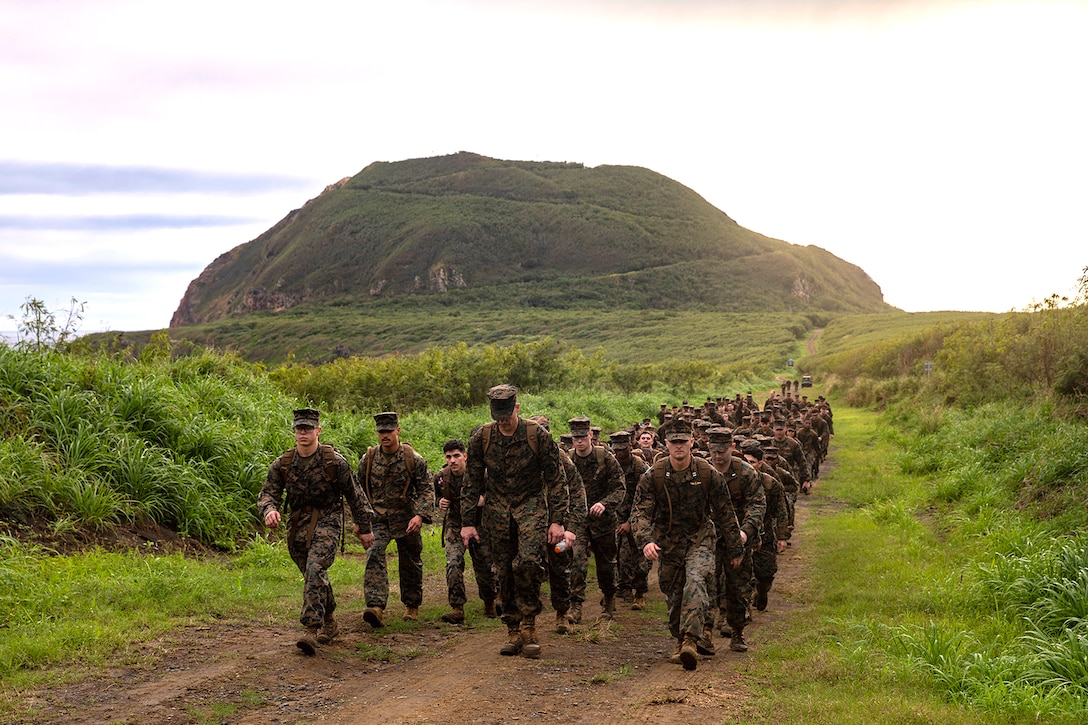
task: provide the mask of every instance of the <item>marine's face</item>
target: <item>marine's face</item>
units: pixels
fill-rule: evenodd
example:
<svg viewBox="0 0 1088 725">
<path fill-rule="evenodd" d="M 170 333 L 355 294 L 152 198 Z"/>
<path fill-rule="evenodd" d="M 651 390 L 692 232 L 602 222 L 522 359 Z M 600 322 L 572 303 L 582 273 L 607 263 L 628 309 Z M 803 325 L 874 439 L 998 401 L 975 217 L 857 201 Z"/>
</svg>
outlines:
<svg viewBox="0 0 1088 725">
<path fill-rule="evenodd" d="M 577 454 L 581 456 L 585 456 L 589 454 L 593 448 L 593 444 L 591 436 L 587 436 L 573 437 L 573 447 Z"/>
<path fill-rule="evenodd" d="M 451 470 L 454 474 L 459 476 L 464 474 L 467 464 L 467 458 L 464 452 L 456 449 L 445 453 L 445 459 Z"/>
</svg>

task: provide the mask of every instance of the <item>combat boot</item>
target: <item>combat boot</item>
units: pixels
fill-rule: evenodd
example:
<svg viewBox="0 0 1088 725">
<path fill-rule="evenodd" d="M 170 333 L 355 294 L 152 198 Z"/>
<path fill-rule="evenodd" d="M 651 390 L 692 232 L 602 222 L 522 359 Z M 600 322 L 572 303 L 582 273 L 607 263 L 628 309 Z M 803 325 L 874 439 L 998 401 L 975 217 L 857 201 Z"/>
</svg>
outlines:
<svg viewBox="0 0 1088 725">
<path fill-rule="evenodd" d="M 566 610 L 556 610 L 555 634 L 566 634 L 568 630 L 567 614 Z"/>
<path fill-rule="evenodd" d="M 441 621 L 452 624 L 462 624 L 465 620 L 464 608 L 459 606 L 457 607 L 452 607 L 450 611 L 445 613 L 441 617 Z"/>
<path fill-rule="evenodd" d="M 582 619 L 582 602 L 572 602 L 568 611 L 568 622 L 573 625 L 577 625 L 581 623 Z"/>
<path fill-rule="evenodd" d="M 323 625 L 315 640 L 320 644 L 329 644 L 338 636 L 339 632 L 338 626 L 331 614 L 324 619 Z"/>
<path fill-rule="evenodd" d="M 744 652 L 748 651 L 748 646 L 744 639 L 742 634 L 743 628 L 738 627 L 733 630 L 730 645 L 730 649 L 735 652 Z"/>
<path fill-rule="evenodd" d="M 732 629 L 727 620 L 727 612 L 724 608 L 719 611 L 718 627 L 720 636 L 724 638 L 730 638 L 732 635 Z"/>
<path fill-rule="evenodd" d="M 602 601 L 602 609 L 603 607 L 602 617 L 607 618 L 612 618 L 615 613 L 615 596 L 606 596 Z"/>
<path fill-rule="evenodd" d="M 768 604 L 768 599 L 769 585 L 765 585 L 761 583 L 757 585 L 757 592 L 754 599 L 754 606 L 759 611 L 764 611 Z"/>
<path fill-rule="evenodd" d="M 296 645 L 304 655 L 312 656 L 316 654 L 318 643 L 317 639 L 320 627 L 316 626 L 307 627 L 305 633 L 297 640 Z"/>
<path fill-rule="evenodd" d="M 484 600 L 484 613 L 485 617 L 490 618 L 497 618 L 497 613 L 494 600 L 490 599 L 491 600 Z"/>
<path fill-rule="evenodd" d="M 702 636 L 696 641 L 696 647 L 698 655 L 709 656 L 716 656 L 716 650 L 709 632 L 713 631 L 704 629 Z"/>
<path fill-rule="evenodd" d="M 521 652 L 522 642 L 520 628 L 519 624 L 508 624 L 508 640 L 500 649 L 500 654 L 504 656 L 516 656 Z"/>
<path fill-rule="evenodd" d="M 383 607 L 375 606 L 373 607 L 369 607 L 363 611 L 363 619 L 374 628 L 380 628 L 384 626 L 384 611 Z"/>
<path fill-rule="evenodd" d="M 634 611 L 639 611 L 643 610 L 645 606 L 645 602 L 644 595 L 636 592 L 633 598 L 630 609 Z"/>
<path fill-rule="evenodd" d="M 682 665 L 685 670 L 694 670 L 697 668 L 698 660 L 697 641 L 693 634 L 683 634 L 683 641 L 680 652 L 680 660 Z"/>
<path fill-rule="evenodd" d="M 524 657 L 531 659 L 538 659 L 541 654 L 541 647 L 537 640 L 535 632 L 535 617 L 530 616 L 524 618 L 521 624 L 520 630 L 522 647 L 521 652 Z"/>
<path fill-rule="evenodd" d="M 404 621 L 418 621 L 419 618 L 418 607 L 406 607 L 405 613 L 403 617 Z"/>
<path fill-rule="evenodd" d="M 673 664 L 681 664 L 682 638 L 681 638 L 676 641 L 674 651 L 669 658 L 669 662 Z"/>
</svg>

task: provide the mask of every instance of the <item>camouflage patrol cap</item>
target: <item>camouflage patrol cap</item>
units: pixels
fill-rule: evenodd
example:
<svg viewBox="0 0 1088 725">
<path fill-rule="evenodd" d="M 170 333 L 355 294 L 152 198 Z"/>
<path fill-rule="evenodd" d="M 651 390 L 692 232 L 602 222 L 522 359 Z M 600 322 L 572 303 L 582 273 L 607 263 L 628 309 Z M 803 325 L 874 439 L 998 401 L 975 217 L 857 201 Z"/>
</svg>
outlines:
<svg viewBox="0 0 1088 725">
<path fill-rule="evenodd" d="M 318 410 L 311 408 L 304 408 L 302 409 L 297 409 L 293 411 L 293 427 L 319 427 L 320 414 Z"/>
<path fill-rule="evenodd" d="M 611 449 L 617 449 L 622 450 L 629 449 L 631 444 L 631 434 L 627 431 L 617 431 L 609 435 L 609 441 Z"/>
<path fill-rule="evenodd" d="M 572 436 L 568 433 L 560 434 L 560 446 L 568 450 L 572 446 L 573 442 Z"/>
<path fill-rule="evenodd" d="M 517 394 L 518 390 L 515 386 L 507 384 L 500 384 L 489 389 L 487 393 L 489 400 L 491 416 L 495 420 L 503 420 L 510 417 L 513 413 L 517 402 Z"/>
<path fill-rule="evenodd" d="M 733 433 L 731 429 L 719 426 L 707 429 L 709 451 L 726 451 L 733 445 Z"/>
<path fill-rule="evenodd" d="M 759 442 L 753 438 L 749 438 L 740 443 L 740 450 L 745 456 L 750 455 L 762 461 L 763 455 L 763 450 Z"/>
<path fill-rule="evenodd" d="M 575 438 L 586 437 L 590 435 L 591 429 L 591 420 L 587 417 L 576 417 L 568 420 L 568 424 L 570 428 L 570 434 Z"/>
<path fill-rule="evenodd" d="M 399 425 L 398 413 L 391 411 L 386 411 L 374 415 L 376 432 L 387 432 L 395 430 Z"/>
<path fill-rule="evenodd" d="M 683 419 L 679 419 L 670 426 L 665 436 L 667 441 L 672 441 L 691 440 L 693 436 L 691 426 L 689 422 Z"/>
</svg>

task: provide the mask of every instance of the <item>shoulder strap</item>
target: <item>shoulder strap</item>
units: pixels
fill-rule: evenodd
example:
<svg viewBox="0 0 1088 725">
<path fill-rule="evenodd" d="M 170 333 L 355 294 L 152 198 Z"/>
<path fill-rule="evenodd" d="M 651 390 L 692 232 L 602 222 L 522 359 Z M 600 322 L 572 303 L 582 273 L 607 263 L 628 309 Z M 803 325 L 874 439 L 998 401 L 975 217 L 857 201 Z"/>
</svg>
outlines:
<svg viewBox="0 0 1088 725">
<path fill-rule="evenodd" d="M 539 425 L 536 421 L 526 420 L 526 433 L 528 443 L 534 455 L 539 455 L 539 444 L 537 432 Z M 483 454 L 486 455 L 490 444 L 493 429 L 497 426 L 496 421 L 483 425 L 481 432 L 483 443 Z"/>
<path fill-rule="evenodd" d="M 409 475 L 402 496 L 407 500 L 409 490 L 415 479 L 416 462 L 415 459 L 416 454 L 413 448 L 408 443 L 401 443 L 401 447 L 406 467 Z"/>
<path fill-rule="evenodd" d="M 598 469 L 603 469 L 605 462 L 605 450 L 603 446 L 594 446 L 594 451 L 597 465 Z"/>
<path fill-rule="evenodd" d="M 339 461 L 335 447 L 331 445 L 321 444 L 320 449 L 322 456 L 324 474 L 327 481 L 334 484 L 339 479 Z"/>
<path fill-rule="evenodd" d="M 373 459 L 378 446 L 370 446 L 364 455 L 366 463 L 364 471 L 364 489 L 367 496 L 370 501 L 373 501 L 370 486 L 370 477 L 373 464 Z"/>
</svg>

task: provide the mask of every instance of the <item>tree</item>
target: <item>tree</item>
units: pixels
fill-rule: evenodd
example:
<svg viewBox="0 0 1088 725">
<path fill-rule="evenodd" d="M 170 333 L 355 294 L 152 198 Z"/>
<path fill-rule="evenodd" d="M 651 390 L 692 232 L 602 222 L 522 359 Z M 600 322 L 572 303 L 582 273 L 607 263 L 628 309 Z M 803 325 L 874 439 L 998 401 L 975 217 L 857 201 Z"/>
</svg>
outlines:
<svg viewBox="0 0 1088 725">
<path fill-rule="evenodd" d="M 47 308 L 44 302 L 32 296 L 28 296 L 20 308 L 23 317 L 17 321 L 18 339 L 16 346 L 21 349 L 38 352 L 46 350 L 63 349 L 76 338 L 86 304 L 72 297 L 63 324 L 58 325 L 56 314 Z M 14 316 L 8 315 L 8 318 L 14 320 Z"/>
</svg>

